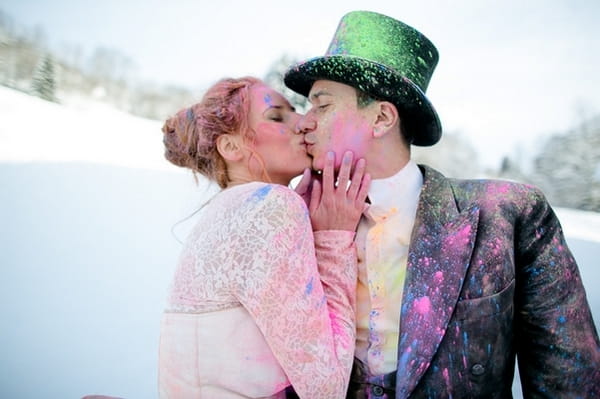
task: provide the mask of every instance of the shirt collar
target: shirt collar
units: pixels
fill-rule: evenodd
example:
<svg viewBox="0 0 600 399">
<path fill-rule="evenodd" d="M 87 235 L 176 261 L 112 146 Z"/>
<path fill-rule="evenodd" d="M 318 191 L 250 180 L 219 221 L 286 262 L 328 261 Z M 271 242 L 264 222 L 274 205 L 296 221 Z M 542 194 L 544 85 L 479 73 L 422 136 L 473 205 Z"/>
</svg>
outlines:
<svg viewBox="0 0 600 399">
<path fill-rule="evenodd" d="M 405 216 L 414 217 L 418 200 L 423 183 L 423 177 L 420 170 L 414 161 L 409 160 L 407 164 L 398 172 L 394 175 L 387 178 L 372 180 L 369 192 L 369 199 L 371 204 L 367 210 L 366 215 L 371 217 L 375 220 L 379 220 L 397 213 Z"/>
</svg>

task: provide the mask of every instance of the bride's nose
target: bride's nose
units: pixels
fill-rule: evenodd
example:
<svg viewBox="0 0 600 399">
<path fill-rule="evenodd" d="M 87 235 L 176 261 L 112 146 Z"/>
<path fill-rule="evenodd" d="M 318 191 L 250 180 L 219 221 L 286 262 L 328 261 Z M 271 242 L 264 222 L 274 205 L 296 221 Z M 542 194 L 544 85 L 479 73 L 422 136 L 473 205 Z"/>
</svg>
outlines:
<svg viewBox="0 0 600 399">
<path fill-rule="evenodd" d="M 296 124 L 295 132 L 299 134 L 305 134 L 310 132 L 316 129 L 316 121 L 312 118 L 306 115 L 302 116 Z"/>
</svg>

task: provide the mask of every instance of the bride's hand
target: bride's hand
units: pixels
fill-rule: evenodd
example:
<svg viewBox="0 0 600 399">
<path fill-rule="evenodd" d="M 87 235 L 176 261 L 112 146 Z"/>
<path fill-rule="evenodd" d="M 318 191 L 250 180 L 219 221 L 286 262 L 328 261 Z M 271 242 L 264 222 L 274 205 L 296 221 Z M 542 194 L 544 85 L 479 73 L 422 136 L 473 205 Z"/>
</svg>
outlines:
<svg viewBox="0 0 600 399">
<path fill-rule="evenodd" d="M 306 168 L 303 173 L 302 178 L 294 189 L 295 192 L 302 197 L 308 208 L 310 204 L 311 193 L 314 179 L 317 178 L 316 172 L 313 173 L 310 168 Z"/>
<path fill-rule="evenodd" d="M 365 203 L 371 180 L 369 173 L 365 173 L 365 159 L 359 159 L 354 166 L 352 178 L 350 176 L 353 165 L 353 155 L 351 151 L 347 151 L 342 160 L 336 185 L 334 169 L 335 159 L 335 153 L 328 152 L 321 180 L 313 179 L 309 208 L 313 231 L 326 230 L 340 230 L 355 231 L 361 216 L 365 208 Z"/>
</svg>

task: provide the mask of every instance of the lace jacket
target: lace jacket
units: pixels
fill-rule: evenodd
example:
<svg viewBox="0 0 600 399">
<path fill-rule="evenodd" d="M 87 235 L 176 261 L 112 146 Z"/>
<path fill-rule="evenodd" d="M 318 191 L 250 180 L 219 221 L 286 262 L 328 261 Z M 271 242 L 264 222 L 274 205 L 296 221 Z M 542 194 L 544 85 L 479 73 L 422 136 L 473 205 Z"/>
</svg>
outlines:
<svg viewBox="0 0 600 399">
<path fill-rule="evenodd" d="M 355 340 L 355 326 L 356 254 L 353 242 L 354 232 L 330 231 L 312 232 L 308 211 L 303 201 L 295 192 L 284 186 L 254 182 L 230 188 L 217 194 L 203 210 L 199 220 L 184 246 L 174 277 L 166 311 L 162 319 L 159 368 L 159 388 L 161 397 L 283 397 L 282 391 L 291 383 L 300 398 L 344 398 L 353 359 Z"/>
</svg>

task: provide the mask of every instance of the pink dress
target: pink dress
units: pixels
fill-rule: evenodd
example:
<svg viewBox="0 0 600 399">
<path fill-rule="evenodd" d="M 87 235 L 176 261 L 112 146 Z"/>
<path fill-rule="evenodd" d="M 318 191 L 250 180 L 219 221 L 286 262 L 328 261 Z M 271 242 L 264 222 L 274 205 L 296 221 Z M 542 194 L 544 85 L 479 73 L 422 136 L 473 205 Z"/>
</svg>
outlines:
<svg viewBox="0 0 600 399">
<path fill-rule="evenodd" d="M 232 187 L 217 194 L 202 211 L 199 221 L 185 243 L 174 278 L 166 310 L 162 319 L 159 360 L 159 391 L 162 398 L 285 398 L 283 391 L 291 383 L 301 399 L 327 399 L 344 398 L 352 365 L 355 341 L 355 295 L 357 279 L 356 253 L 353 241 L 354 233 L 345 231 L 320 231 L 313 234 L 307 209 L 303 201 L 295 192 L 284 186 L 254 182 Z"/>
</svg>

